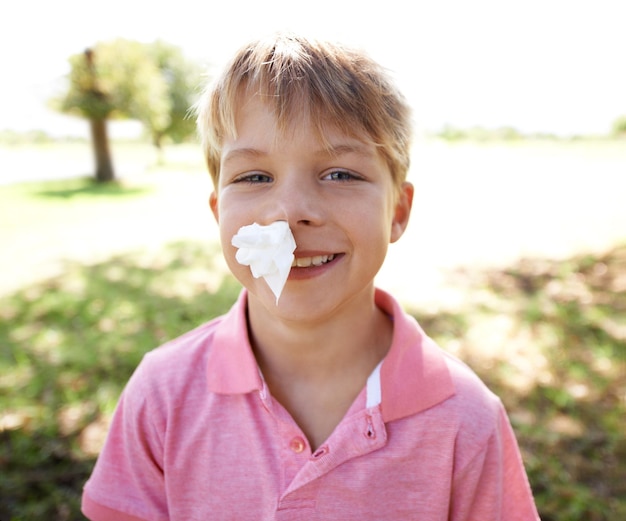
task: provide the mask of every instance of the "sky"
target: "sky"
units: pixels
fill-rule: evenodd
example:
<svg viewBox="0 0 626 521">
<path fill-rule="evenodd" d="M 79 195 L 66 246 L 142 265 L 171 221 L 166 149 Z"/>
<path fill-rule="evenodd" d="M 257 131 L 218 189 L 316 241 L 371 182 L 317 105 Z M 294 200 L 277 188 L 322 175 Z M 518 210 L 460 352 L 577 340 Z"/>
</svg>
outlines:
<svg viewBox="0 0 626 521">
<path fill-rule="evenodd" d="M 377 0 L 318 0 L 314 2 L 239 0 L 177 0 L 173 2 L 134 0 L 55 0 L 21 0 L 0 6 L 0 129 L 42 129 L 53 134 L 87 134 L 84 121 L 53 114 L 46 106 L 46 100 L 61 88 L 68 69 L 68 57 L 100 41 L 121 37 L 143 41 L 162 40 L 181 47 L 187 56 L 198 61 L 212 71 L 220 67 L 238 47 L 255 37 L 286 29 L 337 40 L 361 47 L 390 70 L 413 106 L 417 130 L 433 131 L 448 125 L 465 128 L 476 126 L 491 128 L 510 126 L 527 133 L 544 132 L 564 135 L 608 133 L 615 118 L 626 114 L 626 51 L 623 22 L 626 18 L 625 0 Z"/>
</svg>

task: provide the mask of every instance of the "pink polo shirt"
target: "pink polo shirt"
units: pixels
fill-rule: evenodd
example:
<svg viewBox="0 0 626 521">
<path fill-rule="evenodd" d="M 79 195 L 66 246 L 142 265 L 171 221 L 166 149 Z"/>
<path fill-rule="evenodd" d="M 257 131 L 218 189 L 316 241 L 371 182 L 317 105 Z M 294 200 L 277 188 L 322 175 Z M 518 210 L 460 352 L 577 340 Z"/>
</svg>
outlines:
<svg viewBox="0 0 626 521">
<path fill-rule="evenodd" d="M 328 440 L 313 454 L 300 428 L 282 406 L 271 397 L 261 377 L 248 340 L 245 313 L 247 298 L 245 290 L 230 312 L 147 354 L 130 380 L 120 400 L 108 438 L 83 494 L 83 513 L 93 521 L 334 520 L 532 521 L 538 518 L 518 447 L 502 404 L 464 364 L 438 348 L 390 296 L 379 290 L 376 294 L 376 304 L 394 318 L 392 348 Z"/>
</svg>

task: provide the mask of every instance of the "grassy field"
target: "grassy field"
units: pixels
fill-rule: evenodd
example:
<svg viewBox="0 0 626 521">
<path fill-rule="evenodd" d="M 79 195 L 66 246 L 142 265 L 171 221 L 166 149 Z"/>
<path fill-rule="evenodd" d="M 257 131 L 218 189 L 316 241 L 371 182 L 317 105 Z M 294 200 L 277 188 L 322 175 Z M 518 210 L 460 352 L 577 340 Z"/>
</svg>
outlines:
<svg viewBox="0 0 626 521">
<path fill-rule="evenodd" d="M 626 241 L 626 151 L 621 143 L 449 144 L 418 143 L 412 176 L 417 188 L 415 211 L 407 236 L 391 248 L 389 261 L 380 277 L 380 285 L 397 293 L 430 334 L 446 349 L 464 358 L 503 400 L 511 414 L 543 521 L 610 521 L 626 518 Z M 79 520 L 79 494 L 96 458 L 118 395 L 143 353 L 226 310 L 237 296 L 238 286 L 226 272 L 216 240 L 216 229 L 205 202 L 211 189 L 196 152 L 186 147 L 168 149 L 161 165 L 147 146 L 117 147 L 121 183 L 103 187 L 79 177 L 80 144 L 60 148 L 0 150 L 0 173 L 18 157 L 30 157 L 29 168 L 48 166 L 69 179 L 0 185 L 0 230 L 3 247 L 0 298 L 0 520 Z"/>
</svg>

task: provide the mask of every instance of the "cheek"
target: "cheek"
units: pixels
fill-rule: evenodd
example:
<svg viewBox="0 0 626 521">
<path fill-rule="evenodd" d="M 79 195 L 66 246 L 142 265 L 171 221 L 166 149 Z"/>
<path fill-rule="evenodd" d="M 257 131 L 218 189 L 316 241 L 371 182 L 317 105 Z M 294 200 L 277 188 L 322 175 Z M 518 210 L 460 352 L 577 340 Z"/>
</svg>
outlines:
<svg viewBox="0 0 626 521">
<path fill-rule="evenodd" d="M 224 258 L 231 272 L 241 283 L 245 284 L 247 280 L 252 277 L 249 267 L 240 264 L 236 259 L 237 248 L 232 245 L 232 239 L 237 233 L 242 226 L 252 223 L 245 220 L 245 216 L 235 215 L 231 212 L 225 212 L 220 214 L 219 228 L 220 236 L 220 240 Z"/>
<path fill-rule="evenodd" d="M 228 266 L 238 279 L 241 275 L 239 272 L 245 269 L 250 270 L 245 266 L 241 265 L 236 259 L 236 255 L 237 249 L 231 243 L 232 237 L 236 234 L 237 230 L 223 229 L 220 230 L 221 238 L 221 242 L 223 254 Z"/>
<path fill-rule="evenodd" d="M 231 240 L 241 227 L 252 223 L 252 221 L 248 222 L 249 216 L 246 215 L 245 209 L 245 205 L 241 205 L 233 202 L 229 202 L 227 197 L 223 197 L 220 202 L 219 209 L 219 224 L 220 238 L 224 249 L 231 248 Z"/>
<path fill-rule="evenodd" d="M 388 243 L 391 236 L 392 218 L 393 214 L 387 205 L 382 204 L 380 200 L 372 200 L 370 203 L 362 208 L 358 215 L 354 216 L 352 227 L 357 237 L 362 241 L 378 242 L 379 241 Z"/>
</svg>

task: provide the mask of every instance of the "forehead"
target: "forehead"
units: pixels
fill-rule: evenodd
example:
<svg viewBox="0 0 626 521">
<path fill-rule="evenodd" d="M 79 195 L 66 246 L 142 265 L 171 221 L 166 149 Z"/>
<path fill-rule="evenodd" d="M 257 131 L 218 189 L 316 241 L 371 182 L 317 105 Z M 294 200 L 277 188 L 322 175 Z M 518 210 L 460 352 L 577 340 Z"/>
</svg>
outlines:
<svg viewBox="0 0 626 521">
<path fill-rule="evenodd" d="M 280 113 L 276 105 L 269 98 L 256 94 L 251 95 L 240 95 L 233 107 L 233 120 L 230 132 L 225 133 L 222 145 L 222 158 L 236 143 L 238 147 L 247 144 L 251 146 L 260 145 L 273 148 L 288 143 L 302 143 L 320 150 L 326 150 L 330 155 L 343 153 L 350 149 L 361 152 L 376 150 L 377 146 L 368 134 L 352 125 L 344 125 L 341 118 L 335 118 L 305 103 L 299 105 L 299 109 Z"/>
</svg>

